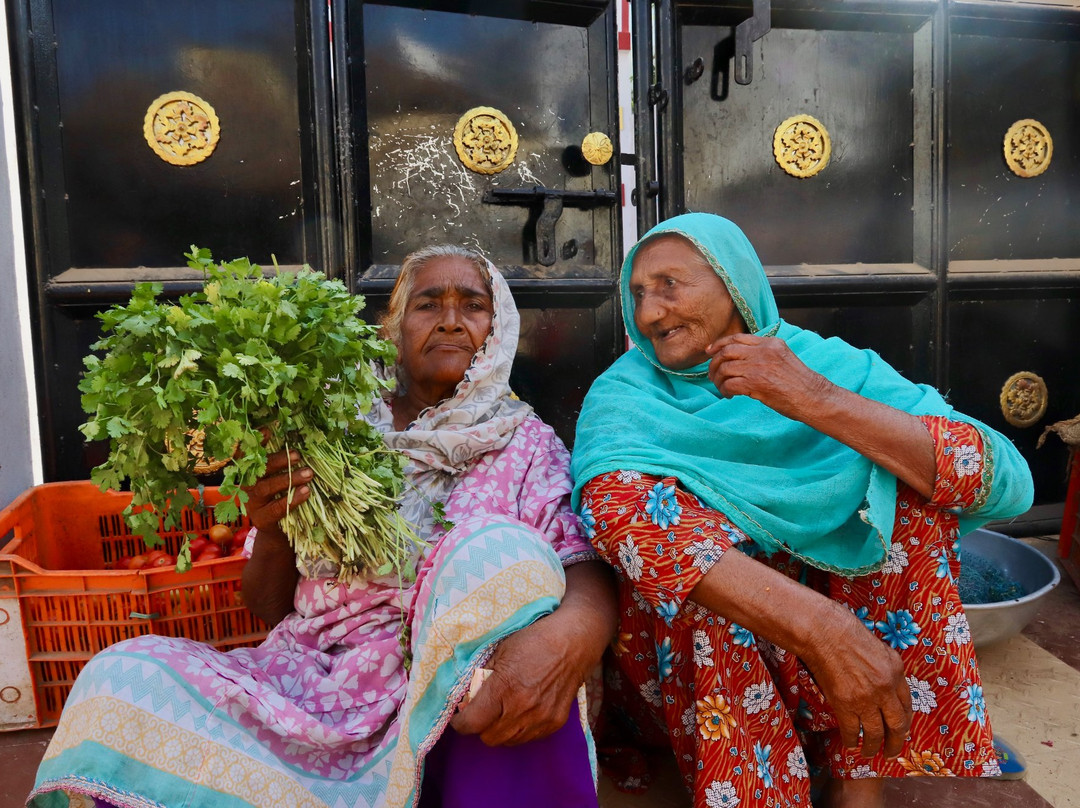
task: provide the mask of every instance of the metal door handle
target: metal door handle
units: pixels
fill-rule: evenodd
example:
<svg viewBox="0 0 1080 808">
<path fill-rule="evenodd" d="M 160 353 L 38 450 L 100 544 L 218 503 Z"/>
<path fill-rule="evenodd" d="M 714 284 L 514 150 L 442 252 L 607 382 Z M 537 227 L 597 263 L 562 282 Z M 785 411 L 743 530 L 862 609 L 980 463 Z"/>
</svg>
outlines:
<svg viewBox="0 0 1080 808">
<path fill-rule="evenodd" d="M 617 204 L 618 196 L 614 191 L 599 189 L 591 191 L 573 191 L 547 188 L 542 186 L 527 188 L 504 189 L 500 188 L 490 189 L 484 195 L 483 202 L 490 204 L 504 204 L 530 207 L 541 204 L 541 211 L 536 223 L 535 237 L 538 263 L 544 266 L 553 266 L 556 260 L 555 226 L 565 206 L 587 209 L 600 206 L 611 206 Z"/>
</svg>

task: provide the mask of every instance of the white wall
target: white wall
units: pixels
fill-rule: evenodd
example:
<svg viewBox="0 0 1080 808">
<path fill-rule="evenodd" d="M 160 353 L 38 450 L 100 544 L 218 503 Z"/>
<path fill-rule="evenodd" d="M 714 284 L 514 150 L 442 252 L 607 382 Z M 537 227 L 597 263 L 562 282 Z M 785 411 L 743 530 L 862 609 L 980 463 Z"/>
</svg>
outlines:
<svg viewBox="0 0 1080 808">
<path fill-rule="evenodd" d="M 16 150 L 16 137 L 6 15 L 0 10 L 0 161 L 0 507 L 6 506 L 15 496 L 30 486 L 41 482 L 43 478 L 35 389 L 30 322 L 30 304 Z"/>
</svg>

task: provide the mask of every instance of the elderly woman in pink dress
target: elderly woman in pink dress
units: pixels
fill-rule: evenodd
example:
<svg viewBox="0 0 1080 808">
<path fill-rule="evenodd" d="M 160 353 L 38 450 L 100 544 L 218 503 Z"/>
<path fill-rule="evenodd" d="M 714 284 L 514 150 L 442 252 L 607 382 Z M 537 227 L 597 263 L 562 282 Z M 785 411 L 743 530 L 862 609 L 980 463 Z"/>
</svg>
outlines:
<svg viewBox="0 0 1080 808">
<path fill-rule="evenodd" d="M 570 507 L 569 455 L 557 435 L 510 391 L 509 379 L 520 319 L 506 283 L 489 261 L 458 247 L 433 247 L 411 254 L 404 263 L 383 326 L 399 350 L 396 393 L 376 403 L 367 416 L 410 461 L 401 509 L 427 543 L 417 551 L 417 579 L 411 584 L 375 573 L 340 582 L 331 566 L 298 569 L 295 554 L 278 526 L 287 506 L 304 501 L 311 472 L 283 452 L 271 457 L 265 477 L 249 491 L 248 512 L 256 531 L 242 586 L 247 606 L 274 627 L 262 646 L 223 653 L 189 640 L 149 636 L 114 645 L 87 664 L 72 692 L 29 799 L 31 806 L 448 806 L 596 806 L 595 760 L 581 686 L 615 632 L 614 581 L 584 536 Z M 471 699 L 464 698 L 479 669 L 491 671 Z"/>
</svg>

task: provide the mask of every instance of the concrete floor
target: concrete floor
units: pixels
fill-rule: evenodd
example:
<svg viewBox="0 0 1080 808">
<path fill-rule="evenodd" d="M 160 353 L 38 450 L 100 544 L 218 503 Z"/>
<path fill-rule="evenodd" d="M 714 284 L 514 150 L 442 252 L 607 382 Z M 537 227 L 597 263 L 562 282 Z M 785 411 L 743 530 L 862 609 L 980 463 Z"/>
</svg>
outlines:
<svg viewBox="0 0 1080 808">
<path fill-rule="evenodd" d="M 985 694 L 996 733 L 1023 755 L 1029 768 L 1026 779 L 1014 781 L 914 778 L 892 781 L 887 788 L 888 808 L 931 805 L 940 808 L 1080 808 L 1080 591 L 1063 571 L 1061 585 L 1043 600 L 1039 613 L 1023 633 L 1002 644 L 979 650 Z M 0 733 L 0 808 L 18 808 L 33 784 L 35 771 L 52 733 L 47 729 Z M 601 808 L 689 808 L 691 801 L 680 783 L 673 759 L 659 761 L 659 774 L 652 788 L 645 795 L 635 796 L 618 793 L 606 778 L 601 778 Z M 1052 559 L 1056 554 L 1056 539 L 1026 539 Z"/>
</svg>

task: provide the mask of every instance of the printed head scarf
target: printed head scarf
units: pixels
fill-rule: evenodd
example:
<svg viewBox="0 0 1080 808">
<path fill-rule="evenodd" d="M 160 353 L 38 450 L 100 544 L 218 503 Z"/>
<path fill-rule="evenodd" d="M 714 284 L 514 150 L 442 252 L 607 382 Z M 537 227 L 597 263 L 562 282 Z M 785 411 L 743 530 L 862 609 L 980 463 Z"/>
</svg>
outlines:
<svg viewBox="0 0 1080 808">
<path fill-rule="evenodd" d="M 400 451 L 410 459 L 406 472 L 409 481 L 417 490 L 407 487 L 402 502 L 403 516 L 419 527 L 423 538 L 433 529 L 432 504 L 445 501 L 457 480 L 484 455 L 503 448 L 509 443 L 516 428 L 533 412 L 532 407 L 514 397 L 509 382 L 520 330 L 520 317 L 508 285 L 494 265 L 488 262 L 487 271 L 492 288 L 493 312 L 491 331 L 477 352 L 452 396 L 425 410 L 403 431 L 394 431 L 391 408 L 386 400 L 377 400 L 366 418 L 383 432 L 387 446 Z"/>
<path fill-rule="evenodd" d="M 600 474 L 625 469 L 675 478 L 710 507 L 718 509 L 768 553 L 783 549 L 817 567 L 845 574 L 860 574 L 881 568 L 890 547 L 896 500 L 896 478 L 847 446 L 746 396 L 724 399 L 707 376 L 708 362 L 679 372 L 665 368 L 634 324 L 634 301 L 628 281 L 638 246 L 659 234 L 677 234 L 692 242 L 724 281 L 751 334 L 782 338 L 801 361 L 839 386 L 915 415 L 942 415 L 976 424 L 986 440 L 986 461 L 980 500 L 960 518 L 965 533 L 1003 512 L 1017 514 L 1031 505 L 1031 477 L 1020 455 L 1003 436 L 952 409 L 934 389 L 907 381 L 873 351 L 856 349 L 838 338 L 826 339 L 782 320 L 760 261 L 746 236 L 730 221 L 711 214 L 695 213 L 674 217 L 652 228 L 628 254 L 622 268 L 620 287 L 625 324 L 634 346 L 596 380 L 585 399 L 577 427 L 572 466 L 575 508 L 579 505 L 582 485 Z M 995 470 L 1001 479 L 991 491 Z"/>
</svg>

